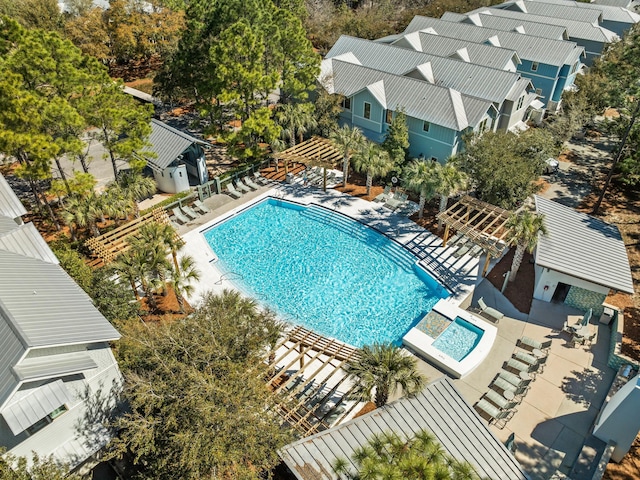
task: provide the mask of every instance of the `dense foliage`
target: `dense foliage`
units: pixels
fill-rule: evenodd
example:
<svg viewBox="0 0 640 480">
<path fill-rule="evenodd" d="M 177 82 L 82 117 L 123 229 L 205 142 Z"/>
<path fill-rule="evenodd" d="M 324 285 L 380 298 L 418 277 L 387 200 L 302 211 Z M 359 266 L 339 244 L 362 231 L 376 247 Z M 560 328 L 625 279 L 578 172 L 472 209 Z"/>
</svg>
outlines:
<svg viewBox="0 0 640 480">
<path fill-rule="evenodd" d="M 279 325 L 270 313 L 258 311 L 254 302 L 228 291 L 220 295 L 206 294 L 195 313 L 181 320 L 151 324 L 127 322 L 119 327 L 123 336 L 116 346 L 116 355 L 126 380 L 124 394 L 132 410 L 118 423 L 123 431 L 112 447 L 111 455 L 130 454 L 138 471 L 136 478 L 173 479 L 237 478 L 242 479 L 257 479 L 278 463 L 277 449 L 291 439 L 288 432 L 279 425 L 277 414 L 271 409 L 273 398 L 260 374 L 261 366 L 268 353 L 270 332 Z"/>
<path fill-rule="evenodd" d="M 41 457 L 34 453 L 32 457 L 27 462 L 27 458 L 21 457 L 17 458 L 11 455 L 3 454 L 5 449 L 0 448 L 0 479 L 5 480 L 82 480 L 82 476 L 74 473 L 68 474 L 68 466 L 58 464 L 53 458 Z"/>
</svg>

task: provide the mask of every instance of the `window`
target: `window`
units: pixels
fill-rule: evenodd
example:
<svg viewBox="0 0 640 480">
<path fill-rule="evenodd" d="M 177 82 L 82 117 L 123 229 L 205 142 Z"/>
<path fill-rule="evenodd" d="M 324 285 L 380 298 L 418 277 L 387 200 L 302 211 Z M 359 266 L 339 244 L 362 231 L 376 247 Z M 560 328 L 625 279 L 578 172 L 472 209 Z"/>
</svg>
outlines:
<svg viewBox="0 0 640 480">
<path fill-rule="evenodd" d="M 29 435 L 32 435 L 43 428 L 50 423 L 56 418 L 58 417 L 68 410 L 66 406 L 62 405 L 53 411 L 45 417 L 29 427 L 26 430 Z"/>
<path fill-rule="evenodd" d="M 433 162 L 438 162 L 438 158 L 433 156 L 429 159 Z"/>
<path fill-rule="evenodd" d="M 481 133 L 485 131 L 487 127 L 487 123 L 488 119 L 486 117 L 480 124 L 478 131 Z"/>
<path fill-rule="evenodd" d="M 393 111 L 391 110 L 386 110 L 386 114 L 385 121 L 387 124 L 391 124 L 392 123 L 393 115 Z"/>
<path fill-rule="evenodd" d="M 364 113 L 363 115 L 365 119 L 370 119 L 371 117 L 371 104 L 367 102 L 364 102 Z"/>
<path fill-rule="evenodd" d="M 524 95 L 518 99 L 516 110 L 517 110 L 521 109 L 524 101 Z"/>
<path fill-rule="evenodd" d="M 347 110 L 350 110 L 351 108 L 351 102 L 350 98 L 346 97 L 345 97 L 342 102 L 342 107 Z"/>
<path fill-rule="evenodd" d="M 570 73 L 571 74 L 575 73 L 578 69 L 579 61 L 576 61 L 572 66 Z"/>
<path fill-rule="evenodd" d="M 181 172 L 180 170 L 179 175 L 182 179 L 183 175 L 182 170 Z"/>
<path fill-rule="evenodd" d="M 64 405 L 63 405 L 56 409 L 48 415 L 51 420 L 53 420 L 62 414 L 67 411 L 67 407 Z"/>
<path fill-rule="evenodd" d="M 531 67 L 531 71 L 535 71 L 534 72 L 538 70 L 539 64 L 538 62 L 532 62 Z"/>
<path fill-rule="evenodd" d="M 541 96 L 542 96 L 542 90 L 541 88 L 537 88 L 535 91 L 536 95 Z"/>
<path fill-rule="evenodd" d="M 429 132 L 430 127 L 430 123 L 426 121 L 424 121 L 423 124 L 423 131 L 425 132 Z"/>
</svg>

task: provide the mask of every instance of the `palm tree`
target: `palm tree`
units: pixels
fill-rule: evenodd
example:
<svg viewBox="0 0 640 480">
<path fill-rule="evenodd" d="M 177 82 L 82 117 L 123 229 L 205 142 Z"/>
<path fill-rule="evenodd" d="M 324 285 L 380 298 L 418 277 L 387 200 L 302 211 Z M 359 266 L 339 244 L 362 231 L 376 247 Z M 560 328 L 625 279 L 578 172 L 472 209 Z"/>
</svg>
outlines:
<svg viewBox="0 0 640 480">
<path fill-rule="evenodd" d="M 422 160 L 413 160 L 403 171 L 405 187 L 419 194 L 419 219 L 423 218 L 425 204 L 427 200 L 431 199 L 435 193 L 438 182 L 437 162 L 426 161 Z"/>
<path fill-rule="evenodd" d="M 351 153 L 357 150 L 364 143 L 364 137 L 360 129 L 356 127 L 352 128 L 346 125 L 341 128 L 331 132 L 330 139 L 335 145 L 343 151 L 343 187 L 346 187 Z"/>
<path fill-rule="evenodd" d="M 136 217 L 139 217 L 138 201 L 150 196 L 156 192 L 157 187 L 154 179 L 149 177 L 148 178 L 137 172 L 131 171 L 129 172 L 121 173 L 117 181 L 118 186 L 122 189 L 125 195 L 130 201 L 132 204 Z"/>
<path fill-rule="evenodd" d="M 179 269 L 174 270 L 172 274 L 172 278 L 170 283 L 176 296 L 179 307 L 181 313 L 185 313 L 184 302 L 184 296 L 193 294 L 194 289 L 192 282 L 200 281 L 200 273 L 196 268 L 194 259 L 190 256 L 186 255 L 180 258 L 179 263 Z"/>
<path fill-rule="evenodd" d="M 140 263 L 135 259 L 135 250 L 130 250 L 128 251 L 118 256 L 118 257 L 111 265 L 120 278 L 122 278 L 128 281 L 131 287 L 137 301 L 140 301 L 140 297 L 137 289 L 136 282 L 141 278 L 139 270 Z"/>
<path fill-rule="evenodd" d="M 351 463 L 343 458 L 338 458 L 333 465 L 334 472 L 341 478 L 352 480 L 397 479 L 416 478 L 434 480 L 479 480 L 479 476 L 468 462 L 460 462 L 446 454 L 443 448 L 437 441 L 433 434 L 425 430 L 420 430 L 414 437 L 407 439 L 402 438 L 394 432 L 383 432 L 379 434 L 375 434 L 363 445 L 355 449 L 352 458 L 356 468 L 356 473 L 351 471 Z"/>
<path fill-rule="evenodd" d="M 155 222 L 148 222 L 139 229 L 135 239 L 131 239 L 131 244 L 142 244 L 147 245 L 159 242 L 167 249 L 171 251 L 174 267 L 179 275 L 180 271 L 177 255 L 178 250 L 184 245 L 184 242 L 171 225 Z"/>
<path fill-rule="evenodd" d="M 375 344 L 371 346 L 364 346 L 358 359 L 347 364 L 345 370 L 348 375 L 355 383 L 353 398 L 362 401 L 370 401 L 374 389 L 375 391 L 375 405 L 380 407 L 386 404 L 390 395 L 400 387 L 406 395 L 411 396 L 421 391 L 424 386 L 426 379 L 422 374 L 417 371 L 417 363 L 415 359 L 407 355 L 398 347 L 392 344 Z"/>
<path fill-rule="evenodd" d="M 544 221 L 544 216 L 526 210 L 519 213 L 513 213 L 504 226 L 510 230 L 506 239 L 509 245 L 516 247 L 512 263 L 509 280 L 514 281 L 523 259 L 525 251 L 532 253 L 538 242 L 540 234 L 546 235 L 547 231 Z"/>
<path fill-rule="evenodd" d="M 434 192 L 440 195 L 440 199 L 439 212 L 444 212 L 446 209 L 448 198 L 452 195 L 458 192 L 467 185 L 468 180 L 468 176 L 448 160 L 443 166 L 435 161 L 437 173 L 437 183 Z M 438 219 L 438 229 L 442 228 L 442 221 Z"/>
<path fill-rule="evenodd" d="M 367 177 L 366 182 L 367 191 L 366 193 L 369 197 L 373 180 L 376 176 L 383 176 L 390 172 L 394 166 L 393 162 L 386 151 L 382 150 L 380 146 L 369 141 L 359 149 L 354 156 L 354 166 L 357 171 L 362 172 L 366 172 Z"/>
<path fill-rule="evenodd" d="M 296 145 L 296 136 L 299 136 L 299 141 L 302 142 L 304 134 L 315 127 L 317 123 L 313 113 L 313 104 L 309 103 L 290 103 L 280 105 L 276 117 L 279 125 L 283 127 L 282 131 L 284 136 L 289 139 L 291 148 Z"/>
</svg>

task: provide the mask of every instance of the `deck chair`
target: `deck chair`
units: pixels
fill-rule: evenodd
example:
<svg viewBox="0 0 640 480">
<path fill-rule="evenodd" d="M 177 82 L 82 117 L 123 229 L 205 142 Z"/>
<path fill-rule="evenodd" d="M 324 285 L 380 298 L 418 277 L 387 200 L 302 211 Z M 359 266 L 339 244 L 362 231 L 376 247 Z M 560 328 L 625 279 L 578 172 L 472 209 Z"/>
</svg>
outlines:
<svg viewBox="0 0 640 480">
<path fill-rule="evenodd" d="M 482 312 L 483 313 L 491 317 L 497 321 L 498 321 L 504 317 L 504 314 L 496 309 L 487 306 L 483 299 L 483 297 L 480 297 L 478 301 L 479 306 Z"/>
<path fill-rule="evenodd" d="M 190 206 L 184 205 L 180 208 L 187 216 L 194 220 L 199 216 L 199 214 L 193 210 Z"/>
<path fill-rule="evenodd" d="M 257 182 L 262 185 L 266 185 L 269 181 L 270 180 L 260 174 L 260 172 L 256 171 L 253 175 L 256 182 Z"/>
<path fill-rule="evenodd" d="M 531 383 L 531 379 L 524 380 L 519 376 L 507 371 L 503 371 L 495 378 L 502 379 L 508 382 L 517 388 L 527 387 Z"/>
<path fill-rule="evenodd" d="M 540 342 L 526 336 L 525 336 L 518 340 L 516 345 L 521 348 L 531 351 L 535 350 L 546 351 L 551 347 L 551 340 L 543 342 Z"/>
<path fill-rule="evenodd" d="M 245 176 L 243 179 L 244 183 L 255 190 L 257 190 L 261 187 L 259 185 L 253 182 L 249 176 Z"/>
<path fill-rule="evenodd" d="M 533 355 L 520 351 L 513 353 L 513 358 L 526 364 L 531 366 L 536 364 L 538 363 L 538 359 Z"/>
<path fill-rule="evenodd" d="M 388 198 L 391 193 L 391 186 L 386 186 L 383 192 L 375 197 L 373 201 L 378 203 L 383 202 L 387 203 L 386 202 Z"/>
<path fill-rule="evenodd" d="M 227 188 L 227 193 L 232 197 L 236 199 L 239 199 L 242 195 L 242 193 L 236 190 L 232 183 L 229 183 L 226 188 Z"/>
<path fill-rule="evenodd" d="M 243 192 L 246 193 L 253 191 L 254 190 L 244 184 L 240 179 L 238 179 L 235 181 L 235 185 L 238 190 Z"/>
<path fill-rule="evenodd" d="M 472 244 L 468 241 L 464 243 L 459 243 L 459 247 L 453 254 L 454 258 L 459 258 L 468 253 L 472 246 Z"/>
<path fill-rule="evenodd" d="M 203 214 L 210 213 L 211 210 L 201 201 L 198 199 L 194 201 L 194 208 L 198 211 Z"/>
<path fill-rule="evenodd" d="M 506 370 L 518 374 L 525 372 L 533 377 L 535 376 L 535 370 L 537 369 L 535 366 L 529 365 L 514 358 L 510 358 L 502 367 Z"/>
<path fill-rule="evenodd" d="M 172 210 L 173 215 L 176 219 L 178 221 L 184 224 L 188 223 L 190 220 L 187 216 L 186 217 L 178 207 L 174 207 Z"/>
<path fill-rule="evenodd" d="M 504 428 L 504 427 L 513 414 L 513 412 L 506 410 L 501 410 L 486 400 L 482 399 L 473 407 L 481 414 L 485 413 L 488 417 L 489 424 L 495 424 L 500 429 Z"/>
<path fill-rule="evenodd" d="M 516 402 L 510 401 L 494 390 L 488 390 L 482 398 L 487 400 L 495 405 L 502 410 L 510 410 L 518 404 Z"/>
</svg>

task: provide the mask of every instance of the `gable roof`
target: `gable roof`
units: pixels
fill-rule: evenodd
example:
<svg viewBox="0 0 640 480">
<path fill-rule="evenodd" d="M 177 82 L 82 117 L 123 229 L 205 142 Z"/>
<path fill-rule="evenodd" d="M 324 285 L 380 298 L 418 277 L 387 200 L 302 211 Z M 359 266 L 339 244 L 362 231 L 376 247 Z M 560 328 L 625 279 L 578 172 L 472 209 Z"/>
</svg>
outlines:
<svg viewBox="0 0 640 480">
<path fill-rule="evenodd" d="M 559 67 L 566 65 L 572 65 L 584 53 L 584 48 L 579 46 L 574 42 L 537 37 L 533 39 L 529 36 L 514 32 L 508 32 L 481 27 L 474 25 L 462 23 L 448 22 L 444 20 L 420 16 L 415 16 L 405 30 L 405 34 L 431 29 L 441 35 L 464 39 L 470 42 L 483 43 L 490 41 L 495 45 L 498 41 L 500 46 L 507 47 L 516 51 L 520 58 Z"/>
<path fill-rule="evenodd" d="M 520 58 L 514 50 L 481 43 L 475 43 L 466 40 L 445 35 L 437 35 L 416 31 L 406 35 L 402 35 L 393 40 L 392 44 L 404 48 L 411 48 L 418 51 L 444 57 L 448 57 L 501 70 L 507 70 L 513 63 L 514 67 L 521 63 Z M 464 48 L 469 59 L 464 59 L 456 53 Z"/>
<path fill-rule="evenodd" d="M 545 216 L 545 225 L 548 231 L 547 236 L 540 236 L 536 250 L 535 259 L 537 265 L 619 291 L 633 293 L 633 284 L 626 249 L 618 228 L 601 220 L 539 196 L 535 196 L 536 210 Z"/>
<path fill-rule="evenodd" d="M 458 131 L 477 125 L 489 109 L 494 108 L 492 102 L 462 94 L 451 89 L 413 78 L 396 75 L 340 60 L 334 59 L 323 60 L 321 67 L 321 78 L 327 79 L 324 86 L 331 93 L 338 93 L 350 97 L 366 89 L 370 91 L 385 109 L 397 110 L 402 109 L 409 116 Z"/>
<path fill-rule="evenodd" d="M 353 37 L 342 35 L 327 54 L 324 59 L 340 57 L 345 54 L 350 54 L 362 65 L 378 70 L 398 75 L 418 77 L 431 83 L 453 89 L 465 94 L 478 97 L 498 103 L 502 103 L 521 78 L 519 73 L 491 68 L 480 65 L 458 61 L 450 58 L 442 57 Z"/>
<path fill-rule="evenodd" d="M 13 191 L 3 175 L 0 174 L 0 216 L 4 216 L 12 219 L 20 217 L 28 212 Z"/>
<path fill-rule="evenodd" d="M 147 159 L 149 166 L 156 171 L 161 171 L 168 167 L 179 156 L 193 144 L 208 145 L 205 141 L 198 139 L 172 127 L 156 119 L 151 119 L 151 123 L 152 131 L 149 137 L 149 141 L 151 145 L 151 150 L 155 152 L 157 157 Z"/>
<path fill-rule="evenodd" d="M 547 3 L 526 0 L 513 0 L 496 5 L 495 8 L 507 9 L 551 17 L 569 19 L 592 23 L 600 23 L 602 20 L 602 13 L 598 10 L 577 8 L 573 5 L 553 0 Z"/>
<path fill-rule="evenodd" d="M 527 478 L 517 461 L 491 432 L 475 411 L 465 401 L 449 380 L 444 377 L 431 383 L 419 394 L 413 398 L 403 398 L 343 424 L 292 443 L 282 448 L 279 453 L 284 462 L 299 480 L 326 480 L 338 478 L 333 472 L 333 466 L 337 458 L 344 458 L 351 468 L 355 468 L 351 458 L 355 450 L 366 443 L 374 434 L 391 431 L 405 438 L 413 437 L 421 429 L 430 430 L 448 454 L 461 461 L 468 461 L 482 478 L 490 478 L 494 480 L 523 480 Z"/>
<path fill-rule="evenodd" d="M 601 4 L 595 2 L 589 3 L 577 2 L 573 0 L 528 0 L 524 3 L 528 6 L 532 3 L 537 3 L 544 4 L 544 7 L 531 7 L 537 10 L 543 11 L 550 4 L 557 4 L 566 8 L 572 8 L 584 11 L 590 10 L 600 12 L 602 21 L 611 21 L 632 24 L 640 22 L 640 15 L 626 8 Z"/>
<path fill-rule="evenodd" d="M 560 28 L 566 28 L 570 39 L 581 39 L 604 43 L 616 41 L 620 38 L 616 33 L 601 26 L 593 23 L 533 14 L 516 11 L 497 8 L 480 8 L 468 13 L 471 14 L 478 13 L 483 25 L 493 28 L 503 29 L 495 24 L 502 22 L 505 26 L 509 24 L 517 25 L 526 22 L 529 26 L 536 22 L 555 25 Z"/>
<path fill-rule="evenodd" d="M 503 31 L 510 31 L 533 36 L 559 40 L 568 40 L 567 28 L 558 24 L 538 23 L 532 19 L 525 19 L 517 21 L 497 16 L 488 19 L 482 18 L 477 14 L 490 9 L 484 8 L 481 8 L 462 14 L 446 12 L 442 15 L 441 19 L 446 21 L 467 23 Z M 510 11 L 509 12 L 518 14 L 521 12 L 514 12 Z M 503 13 L 507 10 L 499 10 Z"/>
</svg>

